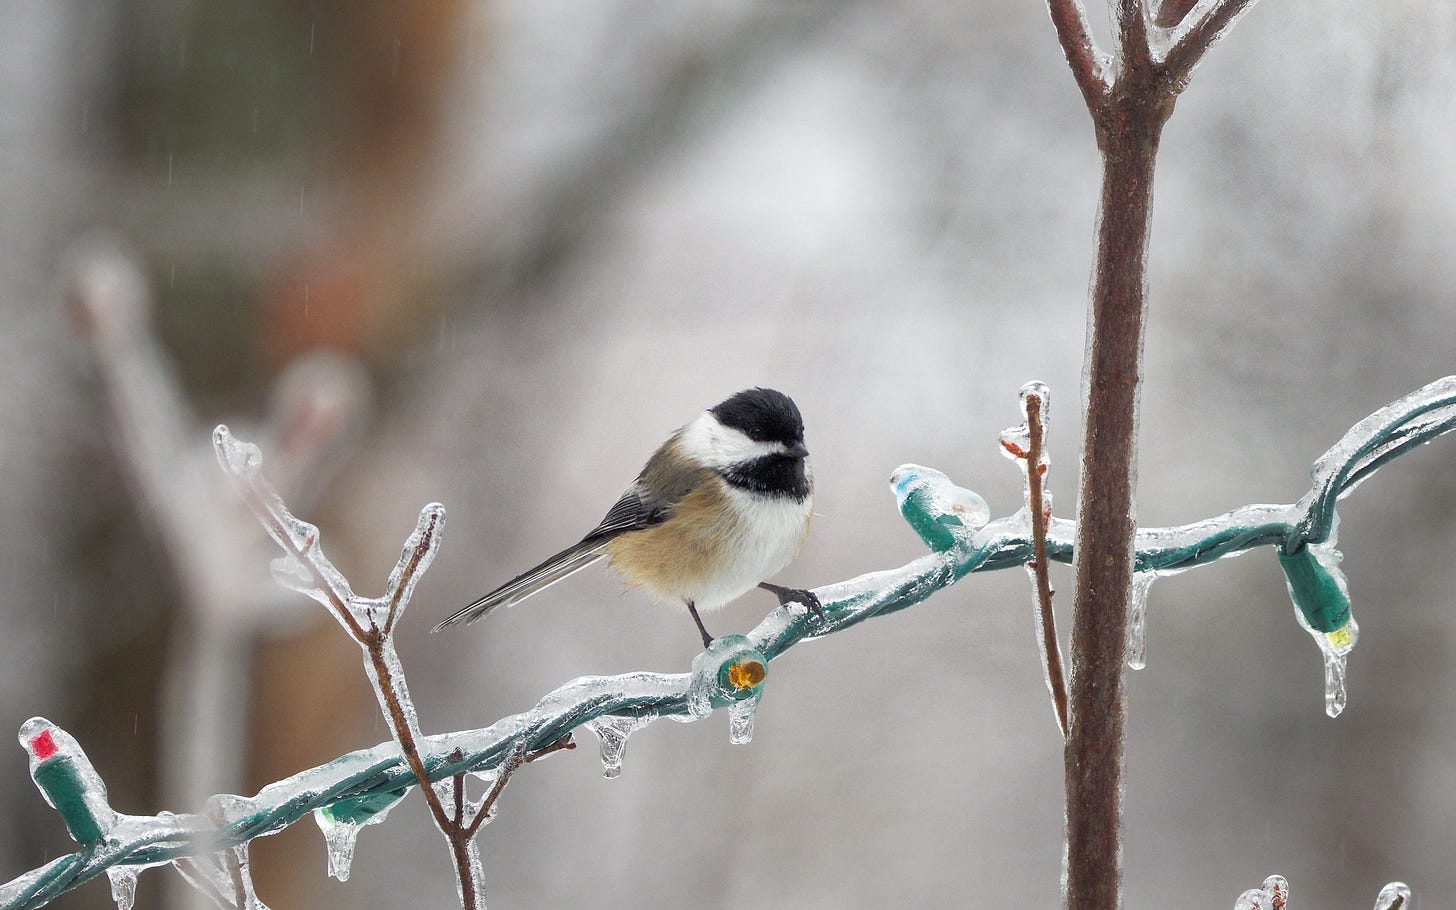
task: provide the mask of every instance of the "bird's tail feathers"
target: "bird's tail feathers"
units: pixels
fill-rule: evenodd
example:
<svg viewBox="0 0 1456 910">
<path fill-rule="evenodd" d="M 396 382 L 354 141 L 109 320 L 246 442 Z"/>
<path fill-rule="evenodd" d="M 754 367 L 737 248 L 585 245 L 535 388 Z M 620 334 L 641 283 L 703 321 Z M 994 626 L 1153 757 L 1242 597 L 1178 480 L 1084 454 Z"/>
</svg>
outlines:
<svg viewBox="0 0 1456 910">
<path fill-rule="evenodd" d="M 454 613 L 434 628 L 434 632 L 456 624 L 474 622 L 502 605 L 510 606 L 521 601 L 604 557 L 601 540 L 584 540 L 574 546 L 557 554 Z"/>
</svg>

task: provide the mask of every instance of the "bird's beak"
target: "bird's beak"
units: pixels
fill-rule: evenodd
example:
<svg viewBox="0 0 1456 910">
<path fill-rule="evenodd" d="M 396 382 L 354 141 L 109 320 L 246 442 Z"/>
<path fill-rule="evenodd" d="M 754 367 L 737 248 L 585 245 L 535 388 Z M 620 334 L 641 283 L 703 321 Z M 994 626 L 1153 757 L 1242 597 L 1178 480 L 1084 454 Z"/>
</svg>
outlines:
<svg viewBox="0 0 1456 910">
<path fill-rule="evenodd" d="M 807 457 L 809 453 L 806 447 L 800 442 L 787 447 L 783 454 L 790 457 L 797 458 L 802 458 Z"/>
</svg>

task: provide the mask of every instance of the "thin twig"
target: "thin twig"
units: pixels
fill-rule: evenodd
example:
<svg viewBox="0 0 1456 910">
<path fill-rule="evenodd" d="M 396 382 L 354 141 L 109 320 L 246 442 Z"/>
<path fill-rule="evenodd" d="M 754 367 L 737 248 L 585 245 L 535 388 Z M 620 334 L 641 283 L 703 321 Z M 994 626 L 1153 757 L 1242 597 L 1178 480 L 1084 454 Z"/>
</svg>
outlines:
<svg viewBox="0 0 1456 910">
<path fill-rule="evenodd" d="M 447 836 L 451 828 L 450 818 L 431 783 L 419 751 L 411 724 L 405 711 L 385 654 L 386 640 L 382 633 L 368 631 L 363 642 L 375 672 L 380 697 L 385 705 L 391 729 L 406 761 L 420 786 L 421 792 L 437 825 Z M 404 680 L 399 681 L 400 688 L 404 686 Z"/>
<path fill-rule="evenodd" d="M 506 760 L 501 765 L 491 787 L 469 825 L 459 833 L 462 840 L 467 841 L 471 839 L 490 815 L 492 808 L 512 776 L 526 761 L 527 749 L 524 740 L 517 740 Z"/>
<path fill-rule="evenodd" d="M 555 742 L 540 749 L 528 753 L 525 759 L 527 764 L 538 760 L 560 751 L 568 751 L 577 749 L 572 733 L 568 732 Z"/>
<path fill-rule="evenodd" d="M 211 877 L 204 872 L 199 861 L 192 857 L 183 857 L 174 861 L 174 866 L 181 877 L 190 885 L 214 902 L 217 906 L 226 910 L 235 906 L 226 895 L 221 892 L 214 883 Z"/>
<path fill-rule="evenodd" d="M 1089 110 L 1094 113 L 1102 107 L 1111 86 L 1106 74 L 1106 54 L 1098 48 L 1090 32 L 1085 8 L 1080 0 L 1047 0 L 1048 9 L 1069 66 L 1080 89 Z"/>
<path fill-rule="evenodd" d="M 1025 403 L 1029 441 L 1027 456 L 1028 509 L 1030 513 L 1034 559 L 1029 565 L 1033 570 L 1036 592 L 1041 619 L 1042 645 L 1046 660 L 1046 671 L 1059 726 L 1065 739 L 1068 733 L 1068 697 L 1052 603 L 1052 590 L 1049 578 L 1047 550 L 1047 513 L 1043 505 L 1046 467 L 1042 460 L 1045 430 L 1042 418 L 1043 401 L 1039 395 L 1029 394 Z"/>
<path fill-rule="evenodd" d="M 242 489 L 255 515 L 270 531 L 275 541 L 306 570 L 316 585 L 327 597 L 330 609 L 346 628 L 353 639 L 362 645 L 369 634 L 359 623 L 348 607 L 346 595 L 338 591 L 307 555 L 308 545 L 301 547 L 295 544 L 287 526 L 280 517 L 274 514 L 271 504 L 273 494 L 261 488 L 259 478 L 254 476 L 243 478 Z"/>
<path fill-rule="evenodd" d="M 454 816 L 454 825 L 457 829 L 464 824 L 464 799 L 466 776 L 466 772 L 462 771 L 453 776 Z M 457 747 L 450 754 L 448 759 L 452 764 L 460 762 L 464 759 L 463 750 Z"/>
<path fill-rule="evenodd" d="M 1209 48 L 1219 39 L 1236 17 L 1252 4 L 1254 0 L 1217 0 L 1189 30 L 1169 52 L 1163 65 L 1164 70 L 1171 78 L 1174 91 L 1178 91 L 1187 76 Z"/>
<path fill-rule="evenodd" d="M 389 608 L 383 632 L 387 635 L 392 631 L 400 608 L 403 593 L 410 590 L 415 576 L 433 545 L 433 539 L 439 528 L 439 514 L 432 514 L 428 523 L 421 533 L 417 544 L 407 558 L 396 582 L 388 593 Z"/>
<path fill-rule="evenodd" d="M 1178 26 L 1188 14 L 1197 4 L 1198 0 L 1163 0 L 1159 5 L 1155 19 L 1155 23 L 1162 28 L 1169 29 Z"/>
<path fill-rule="evenodd" d="M 246 907 L 246 889 L 240 861 L 234 849 L 230 848 L 221 851 L 224 866 L 232 883 L 234 891 L 234 904 L 240 910 Z"/>
<path fill-rule="evenodd" d="M 302 546 L 296 544 L 285 522 L 273 509 L 278 497 L 263 486 L 266 482 L 257 473 L 245 476 L 244 493 L 259 520 L 269 527 L 275 540 L 307 572 L 314 583 L 326 596 L 329 608 L 343 624 L 350 635 L 363 649 L 374 672 L 376 687 L 395 740 L 420 787 L 421 793 L 437 826 L 449 837 L 455 828 L 431 783 L 416 742 L 415 732 L 400 696 L 405 683 L 401 678 L 397 684 L 385 653 L 389 644 L 389 629 L 397 614 L 403 592 L 409 590 L 409 582 L 423 563 L 432 545 L 439 519 L 433 517 L 411 551 L 405 557 L 398 583 L 390 593 L 390 611 L 385 630 L 363 627 L 350 608 L 351 592 L 339 592 L 308 554 L 316 543 L 312 537 Z M 469 867 L 457 865 L 463 893 L 474 895 Z M 474 910 L 473 896 L 466 904 L 466 910 Z"/>
<path fill-rule="evenodd" d="M 1119 55 L 1123 70 L 1145 70 L 1151 65 L 1151 53 L 1147 30 L 1148 18 L 1145 0 L 1116 0 Z"/>
</svg>

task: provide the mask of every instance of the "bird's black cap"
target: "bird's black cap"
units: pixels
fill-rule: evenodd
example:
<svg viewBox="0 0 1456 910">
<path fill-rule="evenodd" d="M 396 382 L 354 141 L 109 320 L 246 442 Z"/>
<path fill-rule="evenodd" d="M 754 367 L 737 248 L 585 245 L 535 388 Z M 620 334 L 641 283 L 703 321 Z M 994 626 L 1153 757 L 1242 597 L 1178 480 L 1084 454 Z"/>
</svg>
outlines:
<svg viewBox="0 0 1456 910">
<path fill-rule="evenodd" d="M 804 428 L 800 410 L 789 397 L 775 390 L 763 388 L 752 388 L 737 393 L 709 410 L 724 425 L 739 430 L 753 440 L 781 442 L 788 446 L 803 442 Z"/>
</svg>

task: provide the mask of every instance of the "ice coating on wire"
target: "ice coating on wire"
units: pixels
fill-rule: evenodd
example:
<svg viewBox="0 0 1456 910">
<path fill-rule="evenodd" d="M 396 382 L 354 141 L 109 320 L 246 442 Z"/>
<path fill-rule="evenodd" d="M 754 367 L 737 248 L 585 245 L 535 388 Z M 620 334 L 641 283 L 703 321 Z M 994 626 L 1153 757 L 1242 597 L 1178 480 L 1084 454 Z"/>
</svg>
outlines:
<svg viewBox="0 0 1456 910">
<path fill-rule="evenodd" d="M 620 775 L 625 748 L 628 740 L 633 733 L 648 726 L 658 718 L 657 712 L 648 710 L 640 714 L 602 716 L 587 722 L 583 725 L 598 737 L 600 749 L 600 755 L 606 779 L 615 779 Z"/>
<path fill-rule="evenodd" d="M 1301 503 L 1307 514 L 1286 546 L 1291 551 L 1304 541 L 1323 542 L 1331 532 L 1335 500 L 1351 490 L 1385 463 L 1414 446 L 1427 443 L 1451 430 L 1456 420 L 1456 375 L 1441 378 L 1381 408 L 1356 424 L 1333 446 L 1316 461 L 1311 470 L 1312 490 Z"/>
<path fill-rule="evenodd" d="M 197 816 L 122 817 L 112 835 L 92 849 L 64 856 L 0 886 L 0 910 L 38 907 L 115 865 L 151 865 L 204 854 L 280 830 L 318 808 L 347 800 L 408 790 L 415 780 L 392 741 L 350 754 L 265 787 L 252 799 L 256 810 L 217 829 Z M 1456 421 L 1445 416 L 1456 408 L 1456 377 L 1447 377 L 1403 398 L 1359 424 L 1315 466 L 1316 488 L 1293 505 L 1252 505 L 1184 526 L 1138 530 L 1136 537 L 1138 571 L 1187 569 L 1265 545 L 1298 550 L 1300 543 L 1322 543 L 1328 536 L 1328 524 L 1317 536 L 1310 531 L 1332 516 L 1334 498 L 1393 458 L 1452 430 Z M 1023 565 L 1031 555 L 1023 517 L 1013 516 L 983 523 L 974 499 L 959 496 L 942 472 L 907 466 L 896 472 L 895 486 L 929 484 L 922 496 L 905 496 L 901 507 L 950 531 L 945 546 L 898 568 L 868 574 L 816 589 L 826 615 L 822 625 L 800 604 L 778 607 L 744 638 L 770 662 L 795 645 L 919 603 L 968 574 Z M 420 738 L 421 754 L 431 780 L 499 767 L 517 739 L 536 751 L 599 716 L 650 711 L 675 719 L 693 719 L 686 702 L 693 675 L 642 672 L 609 677 L 581 677 L 548 694 L 532 709 L 481 729 Z M 257 476 L 256 447 L 238 443 L 221 427 L 215 437 L 220 463 L 234 477 Z M 1048 524 L 1048 558 L 1071 562 L 1075 523 L 1053 517 Z M 286 539 L 307 541 L 308 524 L 299 522 Z M 959 520 L 941 524 L 935 519 L 953 514 Z"/>
<path fill-rule="evenodd" d="M 374 801 L 350 801 L 347 810 L 340 811 L 340 803 L 313 809 L 313 816 L 325 839 L 327 858 L 327 874 L 341 882 L 349 879 L 355 846 L 360 832 L 364 827 L 382 824 L 396 805 L 403 800 L 408 791 L 403 790 L 395 794 L 386 794 Z"/>
</svg>

